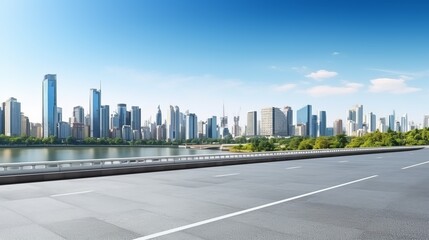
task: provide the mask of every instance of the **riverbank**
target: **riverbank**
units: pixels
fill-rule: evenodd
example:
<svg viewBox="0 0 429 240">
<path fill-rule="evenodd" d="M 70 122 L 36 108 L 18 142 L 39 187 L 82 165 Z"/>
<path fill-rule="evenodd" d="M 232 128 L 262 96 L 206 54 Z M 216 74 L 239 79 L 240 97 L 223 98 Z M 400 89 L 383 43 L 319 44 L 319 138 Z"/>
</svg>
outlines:
<svg viewBox="0 0 429 240">
<path fill-rule="evenodd" d="M 112 148 L 118 147 L 122 147 L 143 148 L 179 148 L 179 145 L 84 145 L 64 144 L 33 144 L 29 145 L 25 144 L 17 144 L 13 145 L 0 145 L 0 148 L 65 148 L 86 147 L 93 147 L 91 148 L 100 147 L 114 147 Z"/>
</svg>

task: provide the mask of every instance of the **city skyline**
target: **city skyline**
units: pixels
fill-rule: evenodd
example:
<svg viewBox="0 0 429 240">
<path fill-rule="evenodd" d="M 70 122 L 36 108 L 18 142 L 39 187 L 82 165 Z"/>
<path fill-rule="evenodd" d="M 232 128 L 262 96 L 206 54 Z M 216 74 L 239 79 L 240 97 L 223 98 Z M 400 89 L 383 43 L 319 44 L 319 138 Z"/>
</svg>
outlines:
<svg viewBox="0 0 429 240">
<path fill-rule="evenodd" d="M 296 110 L 308 104 L 312 105 L 313 112 L 326 111 L 328 126 L 339 118 L 346 120 L 347 109 L 357 104 L 365 106 L 364 115 L 373 111 L 378 117 L 388 117 L 394 109 L 398 116 L 408 113 L 408 120 L 423 124 L 423 117 L 429 113 L 425 103 L 429 90 L 429 47 L 426 43 L 429 18 L 426 13 L 427 5 L 424 1 L 365 1 L 353 2 L 331 1 L 263 1 L 227 1 L 205 2 L 187 0 L 178 2 L 138 1 L 90 1 L 63 2 L 43 0 L 39 1 L 1 1 L 0 6 L 0 49 L 0 74 L 1 84 L 0 97 L 2 101 L 14 97 L 23 104 L 21 110 L 33 122 L 42 123 L 41 80 L 46 73 L 57 74 L 57 105 L 63 109 L 63 119 L 71 118 L 73 106 L 83 106 L 88 114 L 88 90 L 99 86 L 100 80 L 103 88 L 101 105 L 110 105 L 112 114 L 117 103 L 141 107 L 142 120 L 155 119 L 159 104 L 164 115 L 170 105 L 178 106 L 184 111 L 188 109 L 198 115 L 198 119 L 207 119 L 214 115 L 221 116 L 224 102 L 227 116 L 239 115 L 244 128 L 247 111 L 259 111 L 263 108 L 291 106 Z"/>
</svg>

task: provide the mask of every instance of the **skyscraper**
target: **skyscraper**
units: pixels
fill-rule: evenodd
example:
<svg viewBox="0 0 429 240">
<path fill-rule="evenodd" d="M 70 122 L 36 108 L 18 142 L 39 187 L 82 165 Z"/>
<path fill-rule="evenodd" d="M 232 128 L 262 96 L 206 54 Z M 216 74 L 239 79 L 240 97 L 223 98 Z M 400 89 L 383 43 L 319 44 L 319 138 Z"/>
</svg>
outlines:
<svg viewBox="0 0 429 240">
<path fill-rule="evenodd" d="M 109 123 L 110 109 L 109 105 L 102 105 L 100 111 L 100 137 L 103 138 L 108 138 L 109 136 Z"/>
<path fill-rule="evenodd" d="M 257 134 L 257 113 L 256 111 L 252 111 L 247 113 L 247 124 L 246 135 L 249 136 L 256 136 Z"/>
<path fill-rule="evenodd" d="M 127 105 L 123 103 L 119 103 L 118 105 L 117 103 L 117 112 L 119 119 L 119 129 L 123 130 L 122 129 L 122 126 L 125 125 L 126 125 Z"/>
<path fill-rule="evenodd" d="M 195 139 L 198 138 L 198 121 L 197 116 L 193 113 L 188 113 L 186 116 L 186 138 L 187 140 L 191 139 Z"/>
<path fill-rule="evenodd" d="M 131 109 L 131 126 L 132 130 L 136 130 L 140 131 L 142 125 L 141 122 L 141 108 L 140 108 L 137 106 L 132 106 Z"/>
<path fill-rule="evenodd" d="M 162 124 L 162 115 L 161 110 L 159 104 L 158 106 L 158 111 L 156 115 L 156 124 L 157 126 L 161 126 Z"/>
<path fill-rule="evenodd" d="M 406 114 L 402 116 L 401 119 L 401 131 L 403 132 L 407 132 L 409 131 L 408 116 L 407 114 Z"/>
<path fill-rule="evenodd" d="M 396 123 L 395 118 L 396 120 L 395 115 L 395 111 L 393 111 L 393 114 L 389 115 L 388 120 L 388 128 L 393 131 L 395 130 L 395 125 Z"/>
<path fill-rule="evenodd" d="M 334 121 L 333 128 L 333 134 L 334 136 L 343 134 L 343 124 L 341 119 L 338 119 Z"/>
<path fill-rule="evenodd" d="M 101 137 L 100 136 L 100 123 L 101 123 L 100 119 L 101 99 L 101 91 L 99 90 L 94 89 L 90 89 L 90 104 L 89 108 L 90 114 L 90 137 L 97 138 Z"/>
<path fill-rule="evenodd" d="M 209 118 L 207 121 L 207 138 L 216 139 L 218 138 L 217 129 L 217 118 L 216 116 L 212 116 L 212 118 Z"/>
<path fill-rule="evenodd" d="M 306 129 L 306 136 L 310 136 L 310 129 L 312 129 L 311 123 L 312 111 L 312 107 L 311 105 L 307 105 L 297 111 L 297 124 L 304 124 Z"/>
<path fill-rule="evenodd" d="M 285 106 L 283 110 L 284 114 L 285 114 L 287 127 L 286 136 L 292 136 L 294 134 L 293 117 L 293 111 L 291 107 L 289 106 Z"/>
<path fill-rule="evenodd" d="M 368 132 L 375 132 L 376 130 L 376 115 L 374 113 L 370 112 L 371 113 L 368 113 L 367 121 L 368 127 Z"/>
<path fill-rule="evenodd" d="M 176 140 L 176 122 L 175 118 L 176 116 L 175 112 L 174 107 L 170 105 L 169 110 L 167 113 L 166 126 L 166 133 L 167 131 L 166 139 L 171 141 Z"/>
<path fill-rule="evenodd" d="M 9 98 L 5 103 L 4 107 L 5 129 L 5 135 L 8 136 L 12 136 L 16 137 L 21 135 L 21 105 L 17 100 L 16 98 Z"/>
<path fill-rule="evenodd" d="M 319 114 L 319 136 L 327 136 L 328 134 L 326 132 L 326 111 L 320 111 Z"/>
<path fill-rule="evenodd" d="M 286 136 L 287 132 L 287 126 L 286 117 L 284 113 L 278 108 L 274 107 L 269 107 L 271 108 L 263 108 L 261 111 L 261 135 L 264 136 Z"/>
<path fill-rule="evenodd" d="M 43 137 L 46 138 L 50 136 L 57 136 L 57 111 L 57 79 L 55 74 L 46 74 L 42 83 L 42 119 Z"/>
<path fill-rule="evenodd" d="M 310 127 L 311 125 L 310 133 L 310 137 L 314 137 L 313 138 L 317 137 L 318 129 L 318 119 L 317 115 L 313 115 L 311 116 L 311 120 Z"/>
<path fill-rule="evenodd" d="M 84 109 L 82 106 L 77 106 L 73 108 L 73 117 L 75 122 L 78 123 L 84 124 L 84 116 L 85 118 Z"/>
<path fill-rule="evenodd" d="M 181 122 L 182 118 L 180 117 L 181 113 L 180 115 L 180 110 L 178 106 L 175 106 L 175 140 L 177 140 L 181 138 L 181 128 L 182 120 Z"/>
<path fill-rule="evenodd" d="M 3 111 L 2 107 L 0 107 L 0 135 L 3 134 L 4 134 L 4 109 Z"/>
<path fill-rule="evenodd" d="M 356 108 L 356 125 L 357 129 L 363 129 L 363 105 L 357 105 Z"/>
</svg>

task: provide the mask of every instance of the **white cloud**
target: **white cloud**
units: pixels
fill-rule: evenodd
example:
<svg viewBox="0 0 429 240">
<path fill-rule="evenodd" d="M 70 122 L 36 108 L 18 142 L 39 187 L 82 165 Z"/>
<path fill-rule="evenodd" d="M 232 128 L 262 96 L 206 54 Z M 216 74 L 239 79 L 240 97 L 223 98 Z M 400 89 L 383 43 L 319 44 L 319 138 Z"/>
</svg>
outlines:
<svg viewBox="0 0 429 240">
<path fill-rule="evenodd" d="M 340 55 L 340 52 L 335 51 L 334 53 L 333 51 L 331 55 L 335 56 Z"/>
<path fill-rule="evenodd" d="M 315 80 L 320 80 L 334 77 L 338 75 L 338 73 L 336 72 L 324 70 L 318 70 L 318 71 L 310 73 L 311 74 L 306 75 L 306 77 L 311 78 Z"/>
<path fill-rule="evenodd" d="M 274 86 L 274 88 L 275 90 L 281 92 L 285 92 L 289 91 L 293 89 L 298 85 L 294 84 L 282 84 L 284 85 L 280 85 Z"/>
<path fill-rule="evenodd" d="M 314 97 L 330 96 L 335 95 L 345 95 L 354 93 L 358 91 L 364 85 L 357 83 L 347 83 L 343 86 L 336 86 L 322 85 L 313 87 L 306 90 L 306 93 Z"/>
<path fill-rule="evenodd" d="M 370 80 L 371 84 L 369 87 L 369 91 L 375 93 L 385 92 L 389 93 L 398 94 L 402 94 L 416 92 L 421 90 L 420 88 L 410 87 L 407 84 L 405 79 L 397 78 L 399 79 L 389 78 L 380 78 L 376 79 Z"/>
</svg>

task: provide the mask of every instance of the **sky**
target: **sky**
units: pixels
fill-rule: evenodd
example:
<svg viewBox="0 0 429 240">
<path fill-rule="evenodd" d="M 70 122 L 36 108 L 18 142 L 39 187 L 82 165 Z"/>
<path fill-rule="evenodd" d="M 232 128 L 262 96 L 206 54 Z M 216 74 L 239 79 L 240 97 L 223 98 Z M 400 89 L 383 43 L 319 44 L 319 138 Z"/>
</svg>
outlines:
<svg viewBox="0 0 429 240">
<path fill-rule="evenodd" d="M 112 113 L 118 103 L 126 103 L 129 108 L 139 105 L 142 109 L 142 119 L 155 121 L 157 106 L 161 106 L 164 119 L 169 105 L 178 105 L 181 110 L 196 113 L 199 119 L 222 115 L 223 105 L 232 125 L 233 115 L 239 115 L 242 127 L 246 124 L 246 113 L 266 107 L 278 107 L 291 106 L 294 111 L 308 104 L 313 105 L 313 114 L 326 110 L 329 127 L 335 119 L 347 117 L 347 110 L 358 104 L 364 105 L 364 113 L 373 112 L 379 117 L 387 117 L 394 109 L 398 118 L 407 113 L 410 121 L 422 123 L 424 114 L 429 114 L 427 99 L 429 89 L 429 2 L 422 0 L 350 0 L 346 1 L 312 0 L 254 1 L 246 0 L 44 0 L 0 0 L 0 102 L 14 96 L 21 104 L 21 109 L 31 122 L 42 122 L 42 81 L 45 74 L 57 74 L 57 101 L 63 112 L 63 121 L 71 117 L 74 106 L 83 106 L 88 114 L 90 88 L 102 88 L 102 105 L 109 105 Z"/>
</svg>

